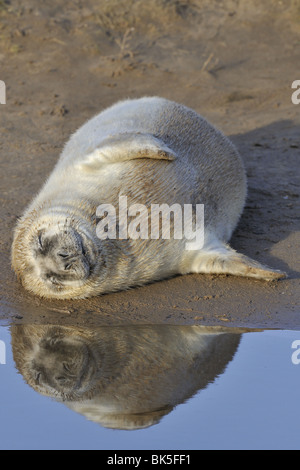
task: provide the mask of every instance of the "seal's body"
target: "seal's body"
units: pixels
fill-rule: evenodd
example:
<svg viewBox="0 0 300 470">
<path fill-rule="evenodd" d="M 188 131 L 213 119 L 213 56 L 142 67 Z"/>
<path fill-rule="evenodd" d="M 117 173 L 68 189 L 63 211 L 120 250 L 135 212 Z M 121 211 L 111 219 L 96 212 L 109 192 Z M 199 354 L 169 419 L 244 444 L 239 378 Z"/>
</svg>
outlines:
<svg viewBox="0 0 300 470">
<path fill-rule="evenodd" d="M 90 120 L 74 134 L 66 145 L 57 164 L 45 185 L 30 205 L 16 227 L 12 251 L 12 265 L 25 287 L 38 295 L 51 298 L 81 298 L 124 289 L 174 275 L 188 273 L 225 273 L 271 280 L 283 277 L 282 273 L 269 269 L 232 250 L 227 244 L 243 210 L 246 196 L 246 179 L 243 164 L 235 148 L 224 135 L 191 109 L 164 99 L 154 97 L 119 102 Z M 186 239 L 161 239 L 99 239 L 96 232 L 97 225 L 96 212 L 99 205 L 108 204 L 118 208 L 120 196 L 126 196 L 128 205 L 142 204 L 148 208 L 154 204 L 204 205 L 205 216 L 204 241 L 198 249 L 186 250 Z"/>
</svg>

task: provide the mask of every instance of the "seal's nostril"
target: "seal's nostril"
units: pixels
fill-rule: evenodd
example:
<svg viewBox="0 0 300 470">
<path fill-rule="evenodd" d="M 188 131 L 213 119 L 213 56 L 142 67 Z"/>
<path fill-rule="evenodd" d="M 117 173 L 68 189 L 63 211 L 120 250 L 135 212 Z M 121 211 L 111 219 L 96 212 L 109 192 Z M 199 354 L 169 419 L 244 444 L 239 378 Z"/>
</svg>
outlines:
<svg viewBox="0 0 300 470">
<path fill-rule="evenodd" d="M 58 253 L 58 256 L 64 259 L 67 259 L 70 255 L 66 253 Z"/>
</svg>

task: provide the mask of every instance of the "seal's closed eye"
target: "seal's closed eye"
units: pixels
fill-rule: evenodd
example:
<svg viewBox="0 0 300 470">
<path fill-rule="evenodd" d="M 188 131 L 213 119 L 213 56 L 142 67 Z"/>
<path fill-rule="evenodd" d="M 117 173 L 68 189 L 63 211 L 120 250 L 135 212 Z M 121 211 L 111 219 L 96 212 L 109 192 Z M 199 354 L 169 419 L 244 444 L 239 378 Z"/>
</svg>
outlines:
<svg viewBox="0 0 300 470">
<path fill-rule="evenodd" d="M 43 245 L 42 236 L 42 232 L 39 232 L 38 237 L 38 245 L 41 251 L 42 249 L 43 251 Z"/>
</svg>

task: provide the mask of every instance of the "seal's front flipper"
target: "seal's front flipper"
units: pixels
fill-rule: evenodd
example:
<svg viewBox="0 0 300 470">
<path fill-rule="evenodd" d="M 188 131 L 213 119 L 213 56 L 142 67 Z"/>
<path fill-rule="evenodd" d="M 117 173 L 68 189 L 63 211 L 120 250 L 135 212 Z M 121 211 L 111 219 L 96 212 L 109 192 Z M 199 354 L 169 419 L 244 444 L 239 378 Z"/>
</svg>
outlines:
<svg viewBox="0 0 300 470">
<path fill-rule="evenodd" d="M 145 159 L 143 158 L 162 160 L 172 161 L 176 159 L 175 153 L 163 142 L 158 138 L 150 134 L 142 133 L 122 133 L 107 138 L 102 141 L 97 148 L 87 155 L 86 156 L 80 165 L 84 169 L 95 169 L 103 164 L 116 163 L 136 159 Z"/>
<path fill-rule="evenodd" d="M 212 251 L 203 251 L 198 253 L 192 263 L 192 272 L 218 274 L 228 274 L 237 276 L 250 277 L 270 281 L 288 277 L 286 274 L 278 270 L 274 270 L 257 262 L 246 256 L 235 251 L 227 246 L 223 245 L 220 249 L 220 251 L 216 250 Z"/>
</svg>

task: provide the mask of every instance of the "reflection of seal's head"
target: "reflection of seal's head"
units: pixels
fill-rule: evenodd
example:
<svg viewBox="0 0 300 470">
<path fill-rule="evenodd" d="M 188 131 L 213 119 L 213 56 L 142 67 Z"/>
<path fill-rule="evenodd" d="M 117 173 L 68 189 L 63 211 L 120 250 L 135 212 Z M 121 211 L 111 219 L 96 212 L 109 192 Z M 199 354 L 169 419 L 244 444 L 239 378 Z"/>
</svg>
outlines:
<svg viewBox="0 0 300 470">
<path fill-rule="evenodd" d="M 13 340 L 14 355 L 17 366 L 27 382 L 30 385 L 37 391 L 45 395 L 52 396 L 62 400 L 78 399 L 82 396 L 88 396 L 93 386 L 99 365 L 87 340 L 79 334 L 66 334 L 66 331 L 56 327 L 42 327 L 42 337 L 36 337 L 36 328 L 27 325 L 27 334 L 23 335 L 22 326 L 15 326 L 11 329 L 17 333 L 20 344 L 16 347 Z"/>
<path fill-rule="evenodd" d="M 41 388 L 43 392 L 47 391 L 50 395 L 58 395 L 62 397 L 79 397 L 83 394 L 89 391 L 96 369 L 96 365 L 94 357 L 87 344 L 79 338 L 63 338 L 62 337 L 45 337 L 39 344 L 32 358 L 30 369 L 31 379 L 35 384 L 37 389 Z"/>
<path fill-rule="evenodd" d="M 13 354 L 16 366 L 28 384 L 38 392 L 64 402 L 69 408 L 106 427 L 122 429 L 135 429 L 148 427 L 158 422 L 164 415 L 215 380 L 224 370 L 233 357 L 240 341 L 240 334 L 228 334 L 211 329 L 194 326 L 140 326 L 106 327 L 92 329 L 41 325 L 13 325 L 11 329 Z"/>
</svg>

